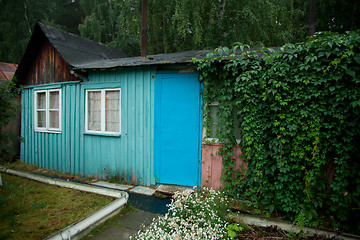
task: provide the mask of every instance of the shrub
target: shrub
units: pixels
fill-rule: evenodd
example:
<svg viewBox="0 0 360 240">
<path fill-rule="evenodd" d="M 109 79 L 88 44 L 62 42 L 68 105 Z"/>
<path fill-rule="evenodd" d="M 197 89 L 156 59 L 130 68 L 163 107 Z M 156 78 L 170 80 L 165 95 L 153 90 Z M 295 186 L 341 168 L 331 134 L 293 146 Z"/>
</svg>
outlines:
<svg viewBox="0 0 360 240">
<path fill-rule="evenodd" d="M 18 103 L 15 97 L 19 95 L 20 91 L 11 80 L 0 81 L 0 141 L 0 156 L 1 156 L 0 160 L 6 160 L 10 159 L 16 154 L 10 145 L 14 140 L 19 140 L 17 133 L 13 133 L 8 131 L 4 131 L 4 127 L 8 124 L 11 119 L 15 119 L 20 108 Z"/>
<path fill-rule="evenodd" d="M 226 229 L 227 223 L 224 219 L 224 217 L 227 212 L 227 202 L 226 198 L 222 197 L 220 192 L 210 189 L 205 189 L 202 191 L 197 191 L 186 190 L 183 192 L 178 192 L 174 195 L 171 203 L 169 206 L 169 212 L 163 216 L 154 221 L 146 231 L 142 232 L 135 236 L 135 239 L 227 239 L 227 231 Z"/>
</svg>

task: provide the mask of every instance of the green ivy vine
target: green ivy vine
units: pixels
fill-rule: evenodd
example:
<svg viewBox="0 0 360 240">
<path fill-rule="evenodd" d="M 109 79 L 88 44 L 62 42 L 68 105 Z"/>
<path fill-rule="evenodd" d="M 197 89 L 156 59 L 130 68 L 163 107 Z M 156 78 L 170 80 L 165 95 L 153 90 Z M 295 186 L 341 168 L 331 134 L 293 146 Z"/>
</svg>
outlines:
<svg viewBox="0 0 360 240">
<path fill-rule="evenodd" d="M 360 31 L 354 31 L 342 35 L 334 33 L 320 33 L 302 43 L 285 45 L 278 49 L 264 49 L 252 51 L 244 51 L 249 47 L 236 43 L 232 49 L 221 46 L 203 60 L 194 59 L 204 85 L 203 94 L 204 109 L 203 113 L 205 129 L 210 129 L 212 122 L 207 106 L 215 101 L 219 102 L 217 137 L 223 144 L 218 153 L 222 156 L 224 168 L 222 173 L 223 187 L 228 194 L 249 201 L 259 212 L 276 214 L 293 221 L 299 216 L 305 216 L 307 221 L 314 225 L 323 224 L 322 219 L 332 219 L 333 227 L 360 233 L 360 60 Z M 238 119 L 241 138 L 242 159 L 247 162 L 248 166 L 244 174 L 232 170 L 235 165 L 233 145 L 237 144 L 234 134 L 235 118 Z"/>
</svg>

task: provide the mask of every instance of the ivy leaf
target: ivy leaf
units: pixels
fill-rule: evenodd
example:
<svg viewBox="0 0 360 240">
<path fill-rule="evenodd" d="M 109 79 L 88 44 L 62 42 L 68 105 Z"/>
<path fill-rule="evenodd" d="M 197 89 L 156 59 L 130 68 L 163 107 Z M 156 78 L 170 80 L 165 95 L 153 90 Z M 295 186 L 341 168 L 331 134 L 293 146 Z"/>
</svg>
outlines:
<svg viewBox="0 0 360 240">
<path fill-rule="evenodd" d="M 228 236 L 232 239 L 233 239 L 237 236 L 236 232 L 232 230 L 228 230 Z"/>
<path fill-rule="evenodd" d="M 360 106 L 360 98 L 359 100 L 351 102 L 352 107 L 355 108 L 356 106 Z"/>
</svg>

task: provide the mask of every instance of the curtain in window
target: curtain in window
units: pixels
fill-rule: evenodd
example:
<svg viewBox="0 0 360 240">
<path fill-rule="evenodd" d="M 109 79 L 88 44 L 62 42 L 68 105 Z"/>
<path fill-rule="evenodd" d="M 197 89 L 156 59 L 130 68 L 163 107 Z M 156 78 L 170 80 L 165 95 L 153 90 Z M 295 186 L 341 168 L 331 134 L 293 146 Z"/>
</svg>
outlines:
<svg viewBox="0 0 360 240">
<path fill-rule="evenodd" d="M 101 131 L 101 91 L 89 91 L 88 94 L 88 130 L 97 131 Z"/>
<path fill-rule="evenodd" d="M 106 91 L 106 95 L 105 114 L 105 131 L 110 132 L 119 132 L 120 130 L 120 108 L 119 104 L 120 96 L 120 92 L 121 91 L 118 90 L 114 91 Z"/>
<path fill-rule="evenodd" d="M 216 138 L 216 131 L 218 127 L 219 120 L 218 113 L 219 109 L 218 105 L 210 105 L 210 116 L 212 120 L 212 126 L 211 131 L 209 135 L 209 137 L 214 138 Z"/>
<path fill-rule="evenodd" d="M 49 122 L 50 128 L 59 128 L 59 115 L 60 111 L 59 104 L 59 92 L 57 91 L 55 92 L 49 92 L 50 96 L 49 111 Z"/>
<path fill-rule="evenodd" d="M 41 128 L 45 128 L 46 126 L 46 92 L 39 92 L 41 93 L 37 93 L 37 126 Z"/>
</svg>

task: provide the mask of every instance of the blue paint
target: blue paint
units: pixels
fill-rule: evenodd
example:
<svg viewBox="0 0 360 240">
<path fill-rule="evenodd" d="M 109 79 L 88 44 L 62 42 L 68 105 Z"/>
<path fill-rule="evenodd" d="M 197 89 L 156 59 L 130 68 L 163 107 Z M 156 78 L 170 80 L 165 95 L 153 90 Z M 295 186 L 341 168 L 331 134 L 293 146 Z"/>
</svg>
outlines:
<svg viewBox="0 0 360 240">
<path fill-rule="evenodd" d="M 156 78 L 155 87 L 155 161 L 157 182 L 161 183 L 191 186 L 199 185 L 200 151 L 200 106 L 200 83 L 198 80 L 198 74 L 158 74 Z"/>
<path fill-rule="evenodd" d="M 88 79 L 83 82 L 71 82 L 52 84 L 44 86 L 31 86 L 24 89 L 22 96 L 22 135 L 25 141 L 21 143 L 21 160 L 48 169 L 88 176 L 89 175 L 103 178 L 116 175 L 129 182 L 135 179 L 136 183 L 143 185 L 154 185 L 155 181 L 153 155 L 154 147 L 153 143 L 154 137 L 153 125 L 154 121 L 154 77 L 157 69 L 151 67 L 144 67 L 102 71 L 94 71 L 89 73 Z M 85 90 L 97 88 L 118 88 L 121 87 L 121 112 L 122 116 L 121 127 L 122 131 L 120 136 L 84 134 L 85 112 Z M 49 133 L 35 132 L 33 126 L 33 115 L 34 89 L 44 89 L 48 88 L 62 88 L 62 133 Z"/>
<path fill-rule="evenodd" d="M 81 82 L 69 82 L 26 87 L 23 91 L 22 98 L 22 135 L 25 141 L 21 143 L 21 160 L 47 169 L 76 174 L 104 178 L 116 175 L 126 182 L 142 185 L 155 185 L 156 182 L 192 186 L 200 184 L 201 132 L 200 85 L 197 74 L 156 74 L 156 67 L 135 67 L 113 70 L 100 70 L 89 72 L 88 79 Z M 85 133 L 85 90 L 97 88 L 121 88 L 121 135 Z M 34 89 L 61 88 L 62 92 L 62 133 L 51 133 L 35 132 L 33 127 Z"/>
</svg>

